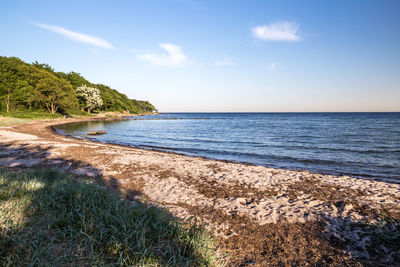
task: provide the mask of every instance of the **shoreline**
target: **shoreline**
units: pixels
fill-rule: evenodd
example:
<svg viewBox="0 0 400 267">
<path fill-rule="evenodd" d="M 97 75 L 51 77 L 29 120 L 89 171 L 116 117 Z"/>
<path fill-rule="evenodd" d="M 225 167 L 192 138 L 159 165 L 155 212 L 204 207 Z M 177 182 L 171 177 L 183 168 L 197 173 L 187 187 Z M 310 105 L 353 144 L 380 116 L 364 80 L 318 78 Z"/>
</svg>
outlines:
<svg viewBox="0 0 400 267">
<path fill-rule="evenodd" d="M 229 160 L 213 158 L 212 157 L 195 155 L 185 154 L 184 152 L 172 151 L 167 151 L 173 149 L 165 148 L 156 148 L 146 147 L 138 145 L 132 145 L 109 141 L 109 142 L 97 140 L 96 138 L 90 137 L 79 137 L 72 134 L 66 134 L 58 131 L 57 126 L 77 123 L 75 122 L 69 122 L 67 123 L 55 124 L 50 127 L 54 134 L 55 134 L 78 140 L 87 140 L 98 143 L 103 144 L 107 144 L 118 145 L 122 147 L 126 147 L 158 152 L 166 153 L 204 159 L 207 160 L 216 161 L 226 163 L 240 164 L 248 166 L 259 166 L 283 171 L 285 170 L 289 171 L 300 172 L 308 172 L 312 173 L 316 175 L 322 175 L 343 176 L 350 177 L 358 179 L 366 179 L 374 181 L 378 181 L 397 184 L 400 184 L 400 180 L 395 178 L 384 178 L 380 176 L 377 176 L 366 174 L 359 175 L 350 173 L 338 172 L 337 173 L 323 170 L 317 171 L 300 168 L 291 168 L 271 166 L 265 165 L 261 165 L 249 162 L 241 161 Z M 128 117 L 132 116 L 124 116 L 124 118 L 114 118 L 116 119 L 109 118 L 105 120 L 100 118 L 93 121 L 107 121 L 132 120 Z M 86 122 L 85 120 L 78 122 Z M 141 120 L 148 120 L 146 119 L 138 119 Z M 155 119 L 158 120 L 165 120 L 163 119 Z M 202 119 L 208 119 L 206 118 L 199 118 Z M 147 119 L 150 120 L 155 120 L 153 119 Z"/>
<path fill-rule="evenodd" d="M 329 254 L 334 262 L 344 263 L 359 259 L 366 262 L 377 260 L 383 263 L 389 263 L 400 258 L 399 253 L 384 253 L 385 249 L 391 251 L 385 244 L 378 244 L 384 247 L 376 253 L 369 250 L 377 241 L 360 224 L 367 224 L 378 228 L 384 213 L 398 224 L 400 219 L 400 184 L 364 178 L 319 174 L 306 171 L 295 171 L 182 155 L 177 153 L 98 142 L 86 139 L 72 138 L 55 132 L 56 125 L 94 120 L 107 120 L 107 118 L 78 118 L 36 122 L 0 128 L 0 167 L 23 169 L 35 167 L 52 167 L 79 175 L 85 175 L 94 179 L 101 176 L 111 190 L 119 190 L 125 193 L 124 199 L 133 202 L 137 199 L 144 200 L 148 203 L 166 208 L 175 216 L 184 219 L 196 218 L 208 228 L 217 238 L 222 249 L 232 255 L 230 264 L 239 265 L 251 260 L 258 266 L 277 263 L 281 260 L 298 258 L 305 262 L 312 247 L 315 259 L 321 260 Z M 268 243 L 283 249 L 273 258 L 270 254 L 272 249 Z M 341 244 L 336 247 L 331 240 Z M 355 229 L 348 229 L 351 224 Z M 282 240 L 275 239 L 282 236 Z"/>
</svg>

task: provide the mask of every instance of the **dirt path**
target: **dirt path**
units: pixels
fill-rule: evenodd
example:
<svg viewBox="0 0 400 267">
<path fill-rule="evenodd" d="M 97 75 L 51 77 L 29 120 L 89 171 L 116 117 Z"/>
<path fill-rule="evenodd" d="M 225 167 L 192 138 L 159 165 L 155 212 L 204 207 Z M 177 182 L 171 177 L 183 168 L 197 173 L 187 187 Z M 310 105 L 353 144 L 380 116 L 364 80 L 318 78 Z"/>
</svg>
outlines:
<svg viewBox="0 0 400 267">
<path fill-rule="evenodd" d="M 327 264 L 336 265 L 366 265 L 378 262 L 385 265 L 393 265 L 400 262 L 399 244 L 390 240 L 400 233 L 400 185 L 372 180 L 316 174 L 305 171 L 292 171 L 218 161 L 167 153 L 74 139 L 55 134 L 50 127 L 62 123 L 80 121 L 78 118 L 33 123 L 10 127 L 0 128 L 0 166 L 15 168 L 51 167 L 81 175 L 88 175 L 123 193 L 126 199 L 132 201 L 140 199 L 156 205 L 167 207 L 170 212 L 181 218 L 196 218 L 205 224 L 215 235 L 222 250 L 229 253 L 229 265 L 244 266 Z"/>
</svg>

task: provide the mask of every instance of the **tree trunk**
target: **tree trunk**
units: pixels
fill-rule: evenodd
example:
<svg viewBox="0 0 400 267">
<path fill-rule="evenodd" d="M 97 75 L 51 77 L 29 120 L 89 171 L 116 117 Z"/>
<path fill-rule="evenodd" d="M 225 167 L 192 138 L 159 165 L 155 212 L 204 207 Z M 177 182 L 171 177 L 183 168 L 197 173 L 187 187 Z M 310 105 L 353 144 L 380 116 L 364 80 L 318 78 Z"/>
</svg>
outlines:
<svg viewBox="0 0 400 267">
<path fill-rule="evenodd" d="M 46 102 L 46 107 L 49 113 L 51 113 L 51 111 L 49 106 Z"/>
<path fill-rule="evenodd" d="M 7 94 L 6 110 L 7 114 L 10 110 L 10 97 L 11 91 L 12 90 L 8 89 Z"/>
<path fill-rule="evenodd" d="M 54 104 L 50 104 L 51 108 L 51 114 L 54 114 L 56 111 L 56 109 Z"/>
<path fill-rule="evenodd" d="M 91 114 L 91 108 L 88 108 L 88 114 Z"/>
</svg>

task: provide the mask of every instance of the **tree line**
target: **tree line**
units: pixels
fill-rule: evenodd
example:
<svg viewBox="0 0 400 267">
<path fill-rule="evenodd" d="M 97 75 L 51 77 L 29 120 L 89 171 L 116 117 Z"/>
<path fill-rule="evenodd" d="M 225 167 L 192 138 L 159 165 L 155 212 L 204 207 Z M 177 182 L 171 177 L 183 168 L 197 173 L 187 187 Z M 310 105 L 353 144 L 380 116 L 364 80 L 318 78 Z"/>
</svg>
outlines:
<svg viewBox="0 0 400 267">
<path fill-rule="evenodd" d="M 78 73 L 72 71 L 68 73 L 56 72 L 50 65 L 36 62 L 29 64 L 16 57 L 4 57 L 0 56 L 0 112 L 7 112 L 30 111 L 43 111 L 51 113 L 71 114 L 81 111 L 85 111 L 89 113 L 93 111 L 128 111 L 133 114 L 156 111 L 155 107 L 147 101 L 143 101 L 130 99 L 125 95 L 110 87 L 102 84 L 94 84 L 90 82 Z"/>
</svg>

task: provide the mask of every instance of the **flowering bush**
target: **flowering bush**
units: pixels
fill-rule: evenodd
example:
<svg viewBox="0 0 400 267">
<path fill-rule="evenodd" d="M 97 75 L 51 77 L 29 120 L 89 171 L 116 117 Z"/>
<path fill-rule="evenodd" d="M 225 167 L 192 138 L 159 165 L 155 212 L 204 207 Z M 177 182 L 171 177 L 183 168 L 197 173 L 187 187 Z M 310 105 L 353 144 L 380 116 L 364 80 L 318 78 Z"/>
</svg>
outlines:
<svg viewBox="0 0 400 267">
<path fill-rule="evenodd" d="M 100 95 L 100 93 L 99 89 L 91 87 L 87 87 L 86 85 L 82 85 L 76 89 L 77 91 L 77 96 L 83 98 L 85 102 L 85 107 L 87 110 L 90 114 L 92 110 L 103 105 L 103 101 Z"/>
</svg>

